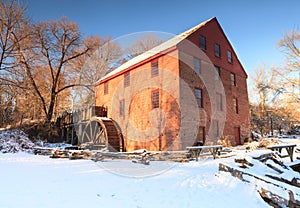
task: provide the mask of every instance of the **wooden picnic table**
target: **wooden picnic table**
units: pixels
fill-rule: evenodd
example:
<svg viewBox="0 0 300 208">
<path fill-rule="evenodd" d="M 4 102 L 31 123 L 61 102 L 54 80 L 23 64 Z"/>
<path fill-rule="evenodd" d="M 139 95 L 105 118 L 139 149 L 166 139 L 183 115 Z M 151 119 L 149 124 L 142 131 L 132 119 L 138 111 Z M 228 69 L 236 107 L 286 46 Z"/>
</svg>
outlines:
<svg viewBox="0 0 300 208">
<path fill-rule="evenodd" d="M 290 157 L 292 163 L 293 161 L 293 155 L 294 149 L 296 146 L 296 144 L 282 144 L 280 145 L 276 145 L 268 147 L 270 149 L 274 151 L 278 151 L 281 154 L 282 150 L 283 149 L 285 148 L 288 154 L 287 155 L 280 155 L 281 158 L 288 157 Z"/>
<path fill-rule="evenodd" d="M 223 146 L 221 145 L 214 145 L 210 146 L 196 146 L 186 147 L 186 149 L 190 152 L 191 152 L 192 157 L 195 157 L 196 159 L 196 161 L 198 161 L 198 157 L 200 156 L 201 151 L 206 149 L 207 151 L 208 149 L 211 154 L 212 154 L 214 159 L 215 159 L 217 154 L 220 155 L 220 151 L 221 151 Z"/>
</svg>

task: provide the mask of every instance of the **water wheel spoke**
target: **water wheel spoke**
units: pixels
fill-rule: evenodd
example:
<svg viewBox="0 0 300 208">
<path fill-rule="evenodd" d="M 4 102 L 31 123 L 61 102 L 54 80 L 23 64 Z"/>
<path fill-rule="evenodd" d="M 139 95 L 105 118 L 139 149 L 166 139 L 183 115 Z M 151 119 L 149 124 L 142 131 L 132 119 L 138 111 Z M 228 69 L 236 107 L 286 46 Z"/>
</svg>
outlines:
<svg viewBox="0 0 300 208">
<path fill-rule="evenodd" d="M 90 127 L 91 125 L 90 138 L 90 142 L 91 140 L 94 144 L 95 135 L 96 137 L 96 132 L 98 127 L 98 123 L 94 121 L 92 121 Z"/>
<path fill-rule="evenodd" d="M 93 122 L 91 122 L 89 126 L 89 130 L 88 137 L 89 135 L 88 139 L 88 143 L 89 142 L 93 141 L 93 132 L 94 134 Z"/>
<path fill-rule="evenodd" d="M 124 151 L 124 141 L 122 140 L 122 144 L 120 144 L 121 139 L 122 139 L 116 126 L 115 125 L 112 120 L 102 120 L 101 118 L 95 117 L 96 118 L 91 118 L 91 120 L 87 122 L 82 133 L 82 144 L 87 143 L 89 144 L 85 145 L 83 145 L 92 148 L 100 148 L 107 147 L 109 151 L 120 151 L 121 146 L 122 147 L 122 151 Z"/>
<path fill-rule="evenodd" d="M 98 145 L 102 146 L 102 147 L 107 145 L 106 130 L 106 129 L 100 122 L 102 121 L 95 120 L 91 120 L 87 122 L 82 135 L 82 144 L 87 143 L 88 143 L 93 146 L 93 145 L 98 146 Z"/>
<path fill-rule="evenodd" d="M 94 141 L 94 143 L 105 144 L 105 140 L 104 129 L 99 127 L 94 138 L 95 138 Z"/>
</svg>

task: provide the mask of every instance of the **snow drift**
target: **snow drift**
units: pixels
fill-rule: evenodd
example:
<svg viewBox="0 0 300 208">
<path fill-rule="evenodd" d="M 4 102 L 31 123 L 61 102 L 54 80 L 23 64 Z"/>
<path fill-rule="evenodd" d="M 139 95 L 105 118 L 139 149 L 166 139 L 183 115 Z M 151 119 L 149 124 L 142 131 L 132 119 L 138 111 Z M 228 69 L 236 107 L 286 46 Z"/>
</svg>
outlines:
<svg viewBox="0 0 300 208">
<path fill-rule="evenodd" d="M 35 146 L 35 145 L 28 137 L 23 131 L 19 130 L 6 130 L 4 131 L 0 131 L 0 152 L 5 153 L 14 153 L 19 152 L 19 151 L 32 153 Z"/>
</svg>

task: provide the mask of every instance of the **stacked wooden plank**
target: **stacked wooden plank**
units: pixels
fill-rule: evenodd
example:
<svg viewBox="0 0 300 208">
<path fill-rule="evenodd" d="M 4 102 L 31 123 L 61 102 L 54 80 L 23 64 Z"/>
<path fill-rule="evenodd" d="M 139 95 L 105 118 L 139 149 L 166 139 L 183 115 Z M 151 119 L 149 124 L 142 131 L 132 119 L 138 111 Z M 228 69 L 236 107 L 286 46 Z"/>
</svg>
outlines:
<svg viewBox="0 0 300 208">
<path fill-rule="evenodd" d="M 222 163 L 219 164 L 219 170 L 231 173 L 231 175 L 241 180 L 252 183 L 259 184 L 259 192 L 262 198 L 266 201 L 273 206 L 275 205 L 281 207 L 282 204 L 289 207 L 300 207 L 300 177 L 298 172 L 296 172 L 282 161 L 278 155 L 273 152 L 264 152 L 263 154 L 255 155 L 248 155 L 244 157 L 239 158 L 235 158 L 232 162 Z M 257 171 L 256 167 L 259 167 L 259 171 Z"/>
<path fill-rule="evenodd" d="M 93 152 L 92 151 L 80 150 L 69 150 L 55 149 L 51 155 L 50 154 L 50 158 L 68 158 L 73 160 L 76 159 L 91 159 L 93 154 Z"/>
</svg>

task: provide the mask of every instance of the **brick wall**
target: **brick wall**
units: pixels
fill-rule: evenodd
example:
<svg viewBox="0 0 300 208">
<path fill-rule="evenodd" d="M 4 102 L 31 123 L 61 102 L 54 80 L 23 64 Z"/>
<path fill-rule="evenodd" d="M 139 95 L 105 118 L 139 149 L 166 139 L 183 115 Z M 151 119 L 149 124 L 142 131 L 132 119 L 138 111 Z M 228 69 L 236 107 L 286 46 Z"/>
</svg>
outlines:
<svg viewBox="0 0 300 208">
<path fill-rule="evenodd" d="M 161 54 L 157 57 L 152 57 L 158 60 L 159 77 L 151 77 L 151 58 L 145 63 L 130 70 L 130 86 L 124 88 L 124 73 L 108 81 L 108 93 L 104 95 L 104 83 L 100 83 L 96 88 L 96 105 L 108 107 L 108 116 L 114 119 L 121 127 L 127 151 L 143 148 L 150 150 L 175 150 L 184 149 L 195 142 L 199 127 L 205 127 L 205 140 L 206 144 L 216 143 L 221 136 L 230 136 L 232 145 L 236 145 L 235 134 L 235 129 L 240 128 L 241 143 L 250 136 L 249 104 L 246 80 L 247 76 L 234 51 L 216 19 L 214 19 L 187 37 L 188 43 L 183 41 L 177 46 L 178 50 L 174 50 L 167 54 Z M 193 95 L 195 88 L 202 89 L 203 107 L 194 106 L 196 101 Z M 153 109 L 151 95 L 154 90 L 159 90 L 159 109 Z M 201 60 L 201 72 L 199 77 L 193 69 L 193 60 L 195 56 Z M 207 49 L 203 52 L 199 47 L 199 35 L 205 36 L 207 41 Z M 221 49 L 221 57 L 215 57 L 214 48 L 215 43 L 219 44 Z M 120 100 L 124 100 L 126 108 L 125 115 L 120 116 Z M 215 80 L 214 66 L 220 67 L 220 81 Z M 222 95 L 222 107 L 218 110 L 217 93 Z M 236 77 L 236 86 L 232 86 L 230 76 L 233 72 Z M 233 98 L 237 98 L 239 112 L 235 113 Z M 228 49 L 232 54 L 232 63 L 228 63 L 227 56 Z M 215 129 L 218 122 L 219 132 Z"/>
<path fill-rule="evenodd" d="M 250 129 L 249 106 L 247 87 L 247 75 L 239 61 L 237 56 L 216 19 L 214 19 L 207 24 L 191 34 L 187 39 L 199 47 L 200 43 L 200 35 L 206 37 L 206 44 L 207 48 L 204 52 L 208 58 L 212 65 L 220 67 L 220 75 L 225 92 L 226 98 L 226 117 L 224 129 L 223 136 L 230 136 L 232 145 L 236 145 L 234 128 L 240 128 L 240 134 L 241 144 L 245 139 L 250 137 Z M 216 43 L 220 45 L 221 53 L 221 57 L 215 57 L 215 51 L 214 46 Z M 236 86 L 231 86 L 230 73 L 234 73 L 236 77 Z M 238 102 L 238 113 L 235 112 L 233 101 L 233 98 L 237 98 Z M 230 51 L 232 55 L 232 63 L 229 63 L 227 57 L 227 51 Z M 208 59 L 201 54 L 203 60 Z M 205 108 L 209 115 L 210 110 Z M 191 79 L 189 76 L 187 79 Z M 208 137 L 212 137 L 209 134 Z"/>
<path fill-rule="evenodd" d="M 177 98 L 179 95 L 178 91 L 179 87 L 178 72 L 178 55 L 177 50 L 157 58 L 158 62 L 159 72 L 158 76 L 152 77 L 151 72 L 151 60 L 147 63 L 130 70 L 130 86 L 124 88 L 124 75 L 122 74 L 108 81 L 108 94 L 104 94 L 104 82 L 96 87 L 96 105 L 100 105 L 107 106 L 108 110 L 108 116 L 114 119 L 121 128 L 124 136 L 126 150 L 129 151 L 137 149 L 145 148 L 149 150 L 176 150 L 180 149 L 178 141 L 179 139 L 180 112 L 179 106 Z M 154 90 L 158 90 L 159 94 L 159 108 L 153 109 L 151 95 Z M 125 115 L 120 116 L 120 100 L 125 99 Z"/>
</svg>

